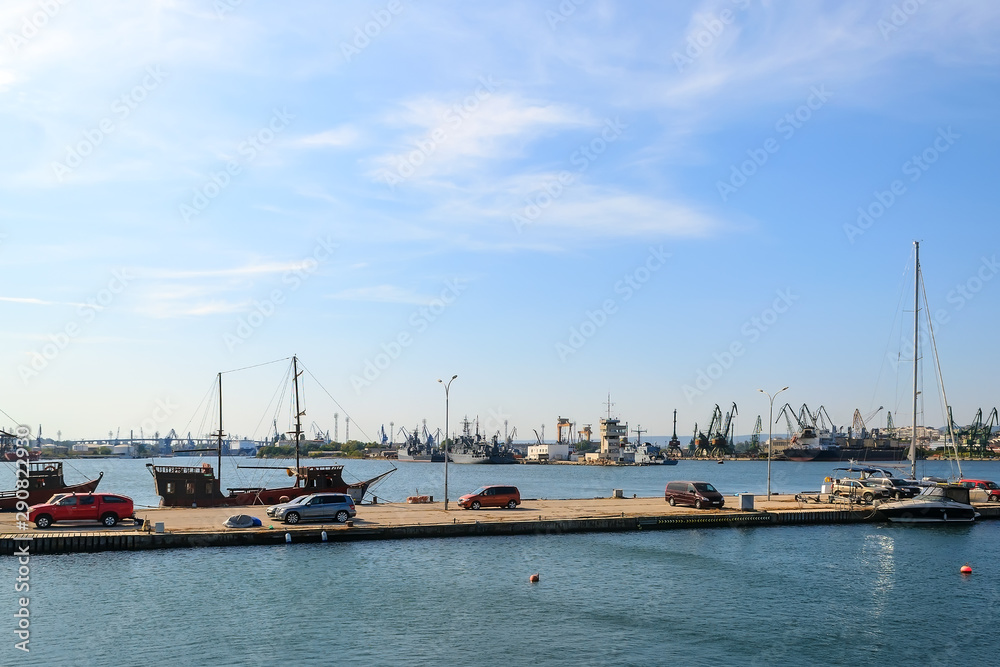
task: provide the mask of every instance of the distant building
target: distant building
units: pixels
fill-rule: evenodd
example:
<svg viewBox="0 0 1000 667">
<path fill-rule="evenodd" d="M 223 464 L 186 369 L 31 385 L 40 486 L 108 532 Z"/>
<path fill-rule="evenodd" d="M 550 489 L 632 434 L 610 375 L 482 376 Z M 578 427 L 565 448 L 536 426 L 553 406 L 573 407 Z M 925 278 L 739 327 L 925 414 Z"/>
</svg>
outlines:
<svg viewBox="0 0 1000 667">
<path fill-rule="evenodd" d="M 600 458 L 615 462 L 622 462 L 622 445 L 623 441 L 627 436 L 628 429 L 627 424 L 623 425 L 618 419 L 609 419 L 600 419 L 600 435 L 601 441 Z"/>
<path fill-rule="evenodd" d="M 562 443 L 529 445 L 527 449 L 527 460 L 538 461 L 564 461 L 569 460 L 570 454 L 570 445 Z"/>
</svg>

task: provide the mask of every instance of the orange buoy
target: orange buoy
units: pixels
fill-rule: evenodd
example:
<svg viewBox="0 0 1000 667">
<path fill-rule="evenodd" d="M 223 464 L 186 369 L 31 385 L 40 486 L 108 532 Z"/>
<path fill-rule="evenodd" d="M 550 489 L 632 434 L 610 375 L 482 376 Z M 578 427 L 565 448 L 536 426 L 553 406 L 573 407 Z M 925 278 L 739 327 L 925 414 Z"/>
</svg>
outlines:
<svg viewBox="0 0 1000 667">
<path fill-rule="evenodd" d="M 963 574 L 971 574 L 972 572 L 972 567 L 967 564 L 966 564 L 961 567 L 960 572 Z"/>
<path fill-rule="evenodd" d="M 531 583 L 535 583 L 539 582 L 539 574 L 535 573 L 529 576 L 529 580 Z"/>
</svg>

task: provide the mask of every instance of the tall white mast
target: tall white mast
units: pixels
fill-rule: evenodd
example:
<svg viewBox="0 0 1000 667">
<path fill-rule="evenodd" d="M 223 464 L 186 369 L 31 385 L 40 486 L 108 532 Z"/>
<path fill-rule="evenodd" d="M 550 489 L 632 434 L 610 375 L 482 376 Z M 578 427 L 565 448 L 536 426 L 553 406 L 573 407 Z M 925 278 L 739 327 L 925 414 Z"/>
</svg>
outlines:
<svg viewBox="0 0 1000 667">
<path fill-rule="evenodd" d="M 919 356 L 918 343 L 918 332 L 919 302 L 918 298 L 920 277 L 919 250 L 919 242 L 914 240 L 915 256 L 915 277 L 914 300 L 913 363 L 913 415 L 911 439 L 909 454 L 911 465 L 911 479 L 916 479 L 916 453 L 917 431 L 918 387 L 918 360 Z"/>
</svg>

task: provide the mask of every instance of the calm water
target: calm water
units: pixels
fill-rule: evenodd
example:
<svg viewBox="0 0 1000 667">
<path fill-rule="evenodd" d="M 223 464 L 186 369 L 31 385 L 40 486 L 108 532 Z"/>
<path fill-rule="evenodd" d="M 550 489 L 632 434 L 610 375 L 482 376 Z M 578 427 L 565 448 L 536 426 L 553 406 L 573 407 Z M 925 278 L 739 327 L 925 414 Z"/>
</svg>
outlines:
<svg viewBox="0 0 1000 667">
<path fill-rule="evenodd" d="M 619 467 L 568 465 L 448 465 L 449 497 L 452 501 L 483 484 L 506 483 L 517 485 L 525 498 L 573 498 L 610 497 L 612 489 L 622 488 L 626 494 L 651 497 L 662 495 L 666 481 L 678 479 L 697 479 L 712 482 L 725 494 L 767 492 L 767 462 L 733 461 L 720 465 L 713 461 L 683 461 L 675 466 Z M 96 477 L 102 470 L 105 474 L 99 489 L 129 495 L 139 506 L 158 506 L 152 478 L 145 465 L 149 459 L 64 460 L 66 482 L 77 483 Z M 436 500 L 443 497 L 444 464 L 396 462 L 397 470 L 375 488 L 374 493 L 382 500 L 400 502 L 410 495 L 433 495 Z M 291 482 L 284 468 L 295 463 L 287 460 L 265 460 L 224 457 L 221 486 L 285 486 Z M 771 486 L 774 493 L 794 493 L 807 490 L 817 491 L 824 477 L 833 474 L 834 467 L 845 465 L 840 463 L 801 463 L 772 461 Z M 350 482 L 371 478 L 393 467 L 387 461 L 343 459 L 311 461 L 316 464 L 344 464 L 344 479 Z M 967 477 L 1000 480 L 1000 462 L 963 462 L 963 471 Z M 958 474 L 949 461 L 918 462 L 918 476 L 929 475 L 947 477 Z M 194 466 L 206 461 L 215 466 L 215 458 L 178 457 L 169 459 L 156 459 L 157 464 Z M 14 470 L 11 464 L 5 464 L 6 472 L 0 476 L 0 489 L 14 489 Z M 274 465 L 280 470 L 239 469 L 237 465 Z"/>
<path fill-rule="evenodd" d="M 687 530 L 620 534 L 552 535 L 49 556 L 31 559 L 31 654 L 13 650 L 15 560 L 5 558 L 7 639 L 0 647 L 0 664 L 51 665 L 449 665 L 872 664 L 968 664 L 993 662 L 997 652 L 990 625 L 1000 612 L 1000 521 L 986 521 L 970 526 L 859 525 Z M 710 479 L 726 492 L 763 490 L 767 467 L 755 463 L 699 464 L 685 461 L 675 468 L 503 467 L 502 478 L 519 484 L 526 496 L 571 497 L 606 495 L 615 487 L 640 495 L 657 495 L 670 476 Z M 832 467 L 825 464 L 773 464 L 772 488 L 791 491 L 813 488 Z M 128 482 L 130 473 L 147 475 L 139 461 L 88 461 L 105 467 L 108 487 L 143 498 L 152 479 Z M 401 465 L 385 495 L 433 492 L 433 475 L 426 464 Z M 451 466 L 448 481 L 454 495 L 502 473 L 478 466 Z M 1000 466 L 983 463 L 965 472 L 997 478 Z M 971 577 L 958 574 L 966 561 L 975 569 Z M 349 461 L 347 467 L 363 469 L 368 462 Z M 532 572 L 541 573 L 538 585 L 527 582 Z"/>
<path fill-rule="evenodd" d="M 997 652 L 990 628 L 1000 608 L 1000 586 L 995 555 L 1000 547 L 1000 521 L 961 527 L 854 526 L 715 529 L 617 534 L 532 536 L 72 555 L 32 559 L 32 652 L 27 660 L 6 643 L 0 652 L 3 664 L 60 665 L 462 665 L 614 665 L 992 664 Z M 963 577 L 957 570 L 968 561 L 975 574 Z M 527 582 L 532 572 L 541 573 L 538 585 Z"/>
</svg>

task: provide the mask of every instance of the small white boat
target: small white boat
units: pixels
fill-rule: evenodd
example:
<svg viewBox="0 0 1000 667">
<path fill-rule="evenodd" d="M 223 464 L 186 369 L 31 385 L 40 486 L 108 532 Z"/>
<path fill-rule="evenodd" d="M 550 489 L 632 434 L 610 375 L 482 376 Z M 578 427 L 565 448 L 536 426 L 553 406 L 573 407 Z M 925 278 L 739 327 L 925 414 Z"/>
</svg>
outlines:
<svg viewBox="0 0 1000 667">
<path fill-rule="evenodd" d="M 877 507 L 879 513 L 891 522 L 914 523 L 937 523 L 972 522 L 980 515 L 969 502 L 969 489 L 954 485 L 925 487 L 921 493 L 911 499 L 881 504 Z"/>
</svg>

